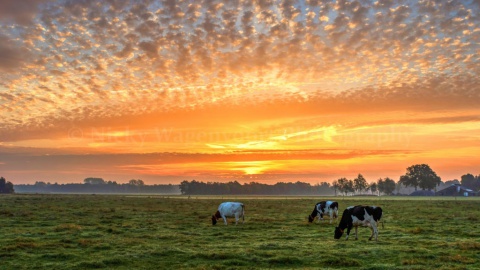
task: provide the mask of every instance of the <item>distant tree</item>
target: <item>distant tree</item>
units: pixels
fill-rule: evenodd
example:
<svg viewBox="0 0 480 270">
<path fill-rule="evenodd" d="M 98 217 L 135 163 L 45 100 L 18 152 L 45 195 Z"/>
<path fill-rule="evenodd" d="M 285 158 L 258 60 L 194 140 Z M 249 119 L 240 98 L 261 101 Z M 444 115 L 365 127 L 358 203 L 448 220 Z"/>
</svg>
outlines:
<svg viewBox="0 0 480 270">
<path fill-rule="evenodd" d="M 138 180 L 134 179 L 132 179 L 129 181 L 129 185 L 140 186 L 144 186 L 144 181 L 139 179 Z"/>
<path fill-rule="evenodd" d="M 460 184 L 460 181 L 457 179 L 453 179 L 455 180 L 449 180 L 444 182 L 444 186 L 445 185 L 449 186 L 455 184 Z"/>
<path fill-rule="evenodd" d="M 375 183 L 371 183 L 369 187 L 369 188 L 373 195 L 374 194 L 377 192 L 377 183 L 373 182 Z"/>
<path fill-rule="evenodd" d="M 391 195 L 395 189 L 396 188 L 396 184 L 395 181 L 387 177 L 384 180 L 384 193 L 388 195 Z"/>
<path fill-rule="evenodd" d="M 387 195 L 391 195 L 395 189 L 396 187 L 395 181 L 387 177 L 384 179 L 381 178 L 377 180 L 377 185 L 379 192 L 383 193 Z"/>
<path fill-rule="evenodd" d="M 396 194 L 400 194 L 400 190 L 404 187 L 403 184 L 402 185 L 399 181 L 398 183 L 397 181 L 395 189 Z"/>
<path fill-rule="evenodd" d="M 424 190 L 431 190 L 441 183 L 441 178 L 437 176 L 435 172 L 426 164 L 417 164 L 419 165 L 414 165 L 407 168 L 406 174 L 401 176 L 399 182 L 406 186 L 413 186 L 416 191 L 418 186 Z"/>
<path fill-rule="evenodd" d="M 0 177 L 0 194 L 9 194 L 14 193 L 14 186 L 11 182 L 7 181 L 6 180 L 4 177 Z"/>
<path fill-rule="evenodd" d="M 348 196 L 348 193 L 353 193 L 355 192 L 354 185 L 353 181 L 352 180 L 348 180 L 346 183 L 345 189 Z"/>
<path fill-rule="evenodd" d="M 185 180 L 180 183 L 179 188 L 181 192 L 181 194 L 190 194 L 189 191 L 189 183 L 190 185 L 189 181 Z"/>
<path fill-rule="evenodd" d="M 349 180 L 345 178 L 341 178 L 337 180 L 338 188 L 339 191 L 345 195 L 346 195 L 348 191 L 348 187 L 349 183 L 348 185 Z"/>
<path fill-rule="evenodd" d="M 337 191 L 339 187 L 339 185 L 338 180 L 334 180 L 336 181 L 333 181 L 332 186 L 333 187 L 335 196 L 337 195 Z"/>
<path fill-rule="evenodd" d="M 476 176 L 476 177 L 471 174 L 466 174 L 462 176 L 461 177 L 461 182 L 462 186 L 464 186 L 473 190 L 478 190 L 480 187 L 480 175 Z"/>
<path fill-rule="evenodd" d="M 368 184 L 366 180 L 363 176 L 362 174 L 358 174 L 357 179 L 356 177 L 353 181 L 353 187 L 356 192 L 360 193 L 365 190 L 368 186 Z"/>
<path fill-rule="evenodd" d="M 99 185 L 106 184 L 105 180 L 101 178 L 88 177 L 90 178 L 85 178 L 84 180 L 84 184 Z"/>
<path fill-rule="evenodd" d="M 384 180 L 381 178 L 380 177 L 377 181 L 377 187 L 380 193 L 384 193 L 385 189 L 384 186 L 385 188 Z"/>
</svg>

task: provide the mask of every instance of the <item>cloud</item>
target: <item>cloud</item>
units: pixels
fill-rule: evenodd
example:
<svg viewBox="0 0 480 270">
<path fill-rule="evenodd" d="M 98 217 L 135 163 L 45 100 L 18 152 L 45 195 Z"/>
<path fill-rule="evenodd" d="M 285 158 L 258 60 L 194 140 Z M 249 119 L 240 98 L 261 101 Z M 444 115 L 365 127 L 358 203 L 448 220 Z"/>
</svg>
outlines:
<svg viewBox="0 0 480 270">
<path fill-rule="evenodd" d="M 39 7 L 39 5 L 48 2 L 48 0 L 26 0 L 22 1 L 8 0 L 4 0 L 0 2 L 0 21 L 5 20 L 11 20 L 19 24 L 26 25 L 30 24 L 37 14 Z"/>
<path fill-rule="evenodd" d="M 306 114 L 407 110 L 421 111 L 475 108 L 479 100 L 478 18 L 479 6 L 474 2 L 445 2 L 337 1 L 257 1 L 253 3 L 212 1 L 167 1 L 138 3 L 134 1 L 49 1 L 24 1 L 2 1 L 0 12 L 0 57 L 2 105 L 10 112 L 1 116 L 0 136 L 11 139 L 17 137 L 39 137 L 48 134 L 58 134 L 69 125 L 101 126 L 106 122 L 122 122 L 118 119 L 130 119 L 140 126 L 153 123 L 145 118 L 162 119 L 177 111 L 194 111 L 189 116 L 214 112 L 241 118 L 235 110 L 250 116 L 270 117 L 274 114 L 284 116 Z M 25 130 L 37 135 L 21 135 Z M 283 111 L 273 113 L 269 109 Z"/>
<path fill-rule="evenodd" d="M 8 73 L 8 72 L 12 72 L 16 69 L 22 67 L 27 61 L 29 56 L 29 52 L 24 47 L 20 46 L 13 40 L 5 36 L 0 35 L 0 71 Z"/>
</svg>

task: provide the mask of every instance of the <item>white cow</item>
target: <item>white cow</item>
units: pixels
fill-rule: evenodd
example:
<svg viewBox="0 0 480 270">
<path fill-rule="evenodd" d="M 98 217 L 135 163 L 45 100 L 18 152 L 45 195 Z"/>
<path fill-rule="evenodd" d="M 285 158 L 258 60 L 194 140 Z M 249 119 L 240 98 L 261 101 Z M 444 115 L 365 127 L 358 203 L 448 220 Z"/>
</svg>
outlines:
<svg viewBox="0 0 480 270">
<path fill-rule="evenodd" d="M 242 223 L 244 223 L 244 204 L 239 202 L 224 202 L 219 205 L 217 212 L 213 215 L 212 216 L 212 225 L 216 225 L 218 218 L 223 218 L 225 226 L 226 224 L 227 226 L 227 217 L 235 217 L 236 223 L 235 223 L 237 226 L 239 218 L 242 217 Z"/>
</svg>

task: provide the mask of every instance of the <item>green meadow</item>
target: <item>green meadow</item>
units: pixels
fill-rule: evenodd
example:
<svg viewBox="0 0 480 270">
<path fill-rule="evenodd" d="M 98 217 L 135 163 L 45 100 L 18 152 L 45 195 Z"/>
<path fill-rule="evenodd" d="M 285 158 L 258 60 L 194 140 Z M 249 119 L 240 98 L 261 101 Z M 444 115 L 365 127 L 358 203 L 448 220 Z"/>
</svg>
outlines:
<svg viewBox="0 0 480 270">
<path fill-rule="evenodd" d="M 0 269 L 91 269 L 95 268 L 116 269 L 255 269 L 269 268 L 334 269 L 480 269 L 480 198 L 413 198 L 371 197 L 325 198 L 313 197 L 212 197 L 93 195 L 18 195 L 0 195 Z M 334 199 L 340 203 L 340 215 L 347 206 L 359 204 L 382 206 L 384 226 L 380 225 L 379 242 L 367 241 L 371 231 L 367 228 L 358 228 L 359 240 L 355 241 L 353 236 L 347 241 L 333 239 L 333 233 L 338 221 L 331 224 L 327 221 L 309 224 L 307 218 L 316 203 L 323 199 Z M 245 205 L 246 219 L 244 224 L 234 225 L 233 219 L 229 219 L 229 225 L 225 226 L 221 220 L 213 227 L 210 218 L 221 201 L 242 201 Z"/>
</svg>

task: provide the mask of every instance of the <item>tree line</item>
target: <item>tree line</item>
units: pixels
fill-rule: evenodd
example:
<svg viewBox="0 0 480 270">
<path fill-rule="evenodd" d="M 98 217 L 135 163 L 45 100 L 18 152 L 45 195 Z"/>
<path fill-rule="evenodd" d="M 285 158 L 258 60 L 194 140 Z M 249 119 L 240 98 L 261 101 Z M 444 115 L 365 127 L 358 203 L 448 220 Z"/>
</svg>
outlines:
<svg viewBox="0 0 480 270">
<path fill-rule="evenodd" d="M 358 174 L 358 175 L 354 180 L 350 180 L 345 178 L 341 178 L 333 182 L 332 186 L 335 191 L 335 196 L 338 190 L 343 195 L 363 194 L 367 194 L 380 195 L 378 194 L 392 195 L 396 188 L 396 184 L 395 181 L 387 177 L 383 179 L 381 178 L 374 183 L 368 184 L 362 174 Z"/>
<path fill-rule="evenodd" d="M 281 182 L 271 185 L 254 182 L 241 184 L 235 180 L 227 183 L 215 182 L 200 182 L 195 180 L 189 181 L 185 180 L 180 183 L 180 190 L 182 194 L 187 195 L 333 195 L 333 190 L 330 184 L 326 182 L 324 182 L 314 185 L 307 183 L 298 181 L 294 183 L 290 182 Z"/>
<path fill-rule="evenodd" d="M 354 179 L 340 178 L 331 183 L 324 182 L 314 185 L 303 182 L 280 182 L 272 185 L 253 182 L 242 184 L 236 181 L 226 183 L 214 182 L 201 182 L 194 180 L 190 181 L 184 180 L 178 185 L 146 185 L 142 179 L 133 179 L 121 185 L 115 181 L 106 181 L 102 178 L 90 177 L 84 179 L 83 184 L 65 184 L 38 182 L 32 185 L 15 185 L 16 191 L 22 193 L 153 193 L 195 195 L 241 195 L 246 194 L 259 195 L 382 195 L 400 194 L 402 187 L 420 188 L 424 190 L 433 190 L 441 185 L 460 184 L 475 191 L 480 190 L 480 173 L 477 177 L 469 173 L 461 176 L 461 181 L 454 180 L 443 183 L 438 175 L 426 164 L 417 164 L 407 168 L 405 174 L 400 177 L 398 183 L 389 177 L 381 178 L 374 182 L 369 184 L 361 173 Z M 3 177 L 0 177 L 0 193 L 14 193 L 14 185 Z"/>
<path fill-rule="evenodd" d="M 410 166 L 406 169 L 406 173 L 402 175 L 397 183 L 388 177 L 379 179 L 369 185 L 361 173 L 353 180 L 349 180 L 345 178 L 341 178 L 333 182 L 333 186 L 336 194 L 337 190 L 344 195 L 353 194 L 364 194 L 369 192 L 372 194 L 379 193 L 387 195 L 392 195 L 398 186 L 413 187 L 416 191 L 419 186 L 423 190 L 433 190 L 442 183 L 441 178 L 426 164 L 419 164 Z"/>
<path fill-rule="evenodd" d="M 145 185 L 143 180 L 139 179 L 131 179 L 128 183 L 120 184 L 115 181 L 106 181 L 101 178 L 96 178 L 90 177 L 85 179 L 83 184 L 79 183 L 61 184 L 38 181 L 31 185 L 15 185 L 17 192 L 24 193 L 101 193 L 110 194 L 129 193 L 158 194 L 180 194 L 179 186 L 170 184 L 164 185 Z"/>
<path fill-rule="evenodd" d="M 262 184 L 255 182 L 247 183 L 242 185 L 236 181 L 226 183 L 212 182 L 200 182 L 195 180 L 189 181 L 185 180 L 180 183 L 180 192 L 185 195 L 240 195 L 244 194 L 261 195 L 343 195 L 347 196 L 352 195 L 388 195 L 399 194 L 402 187 L 426 190 L 434 190 L 442 184 L 452 184 L 458 182 L 457 180 L 452 181 L 442 182 L 440 177 L 426 164 L 417 164 L 407 168 L 405 174 L 401 176 L 397 182 L 389 177 L 381 178 L 374 182 L 369 184 L 361 173 L 354 179 L 341 178 L 336 180 L 331 184 L 326 182 L 316 185 L 301 182 L 289 183 L 280 182 L 273 185 Z M 462 175 L 461 184 L 476 191 L 480 188 L 480 175 L 476 177 L 470 174 Z"/>
</svg>

